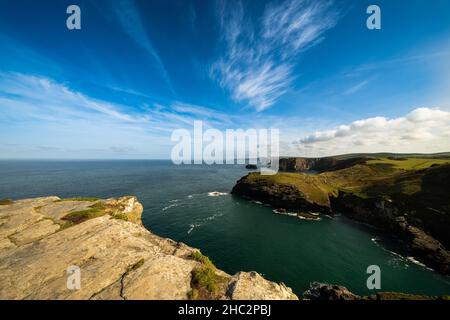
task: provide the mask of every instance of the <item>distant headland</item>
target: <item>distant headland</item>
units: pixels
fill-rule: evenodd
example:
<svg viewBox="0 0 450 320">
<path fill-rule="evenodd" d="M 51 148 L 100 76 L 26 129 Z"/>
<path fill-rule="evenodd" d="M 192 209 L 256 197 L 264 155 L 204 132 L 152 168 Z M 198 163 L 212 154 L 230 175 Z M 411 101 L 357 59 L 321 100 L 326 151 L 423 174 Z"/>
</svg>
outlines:
<svg viewBox="0 0 450 320">
<path fill-rule="evenodd" d="M 269 204 L 281 213 L 287 213 L 304 219 L 315 219 L 318 213 L 329 215 L 340 213 L 355 220 L 369 224 L 403 240 L 410 255 L 427 266 L 445 275 L 450 274 L 450 236 L 448 232 L 450 221 L 450 153 L 443 153 L 430 155 L 414 154 L 405 155 L 380 153 L 367 155 L 362 154 L 344 155 L 332 157 L 314 158 L 287 157 L 280 159 L 280 172 L 273 176 L 266 176 L 252 172 L 238 181 L 231 193 L 236 195 Z"/>
</svg>

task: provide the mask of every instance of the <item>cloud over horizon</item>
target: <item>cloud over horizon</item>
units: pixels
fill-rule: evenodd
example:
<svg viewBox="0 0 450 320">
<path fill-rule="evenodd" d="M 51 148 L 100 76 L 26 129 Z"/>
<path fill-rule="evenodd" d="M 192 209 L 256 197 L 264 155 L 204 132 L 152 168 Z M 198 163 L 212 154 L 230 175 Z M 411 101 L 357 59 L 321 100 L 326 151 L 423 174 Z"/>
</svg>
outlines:
<svg viewBox="0 0 450 320">
<path fill-rule="evenodd" d="M 124 105 L 94 98 L 70 88 L 67 84 L 58 82 L 53 79 L 42 76 L 18 73 L 0 73 L 0 119 L 1 129 L 8 130 L 8 135 L 3 138 L 11 143 L 0 147 L 0 154 L 6 158 L 16 155 L 21 157 L 27 153 L 59 155 L 60 158 L 69 155 L 73 157 L 118 157 L 122 158 L 133 157 L 145 157 L 155 145 L 163 146 L 158 156 L 166 158 L 169 153 L 171 144 L 168 138 L 173 130 L 181 128 L 190 128 L 195 120 L 202 119 L 206 126 L 217 125 L 229 121 L 226 115 L 204 107 L 174 101 L 165 105 L 142 106 L 145 110 L 137 111 L 136 106 Z M 25 137 L 34 137 L 33 142 Z"/>
<path fill-rule="evenodd" d="M 390 119 L 383 117 L 374 117 L 355 121 L 347 125 L 342 125 L 330 130 L 318 131 L 293 142 L 297 149 L 305 155 L 312 156 L 322 156 L 349 153 L 383 152 L 404 153 L 413 153 L 420 152 L 426 153 L 445 152 L 450 150 L 450 112 L 436 108 L 428 108 L 422 107 L 413 110 L 404 116 Z"/>
</svg>

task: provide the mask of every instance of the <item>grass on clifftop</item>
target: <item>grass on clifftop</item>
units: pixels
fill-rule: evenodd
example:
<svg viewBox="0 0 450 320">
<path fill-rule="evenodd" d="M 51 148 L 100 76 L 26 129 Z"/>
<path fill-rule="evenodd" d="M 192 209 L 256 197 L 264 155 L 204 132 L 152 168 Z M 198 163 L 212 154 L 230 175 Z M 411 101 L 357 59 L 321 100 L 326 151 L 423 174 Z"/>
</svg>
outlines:
<svg viewBox="0 0 450 320">
<path fill-rule="evenodd" d="M 295 187 L 303 193 L 309 200 L 321 205 L 326 205 L 328 202 L 328 194 L 334 194 L 338 191 L 333 186 L 326 183 L 320 175 L 312 175 L 300 173 L 292 173 L 280 172 L 275 175 L 261 175 L 258 173 L 252 173 L 248 175 L 247 180 L 252 183 L 262 183 L 271 186 L 278 184 L 285 185 L 290 185 Z"/>
<path fill-rule="evenodd" d="M 379 159 L 375 159 L 366 161 L 368 165 L 389 165 L 396 169 L 409 170 L 416 170 L 425 169 L 433 166 L 445 164 L 450 164 L 450 160 L 446 159 L 437 159 L 415 158 L 383 158 Z"/>
<path fill-rule="evenodd" d="M 122 212 L 120 208 L 106 203 L 100 202 L 96 202 L 84 210 L 72 212 L 63 217 L 62 219 L 73 224 L 77 224 L 81 223 L 90 219 L 96 218 L 104 215 L 109 214 L 112 218 L 125 221 L 129 221 L 129 217 L 126 213 Z M 72 200 L 64 199 L 66 201 L 97 201 L 95 198 L 72 198 Z M 74 199 L 84 199 L 82 200 L 73 200 Z M 91 200 L 85 200 L 87 199 L 93 199 Z"/>
<path fill-rule="evenodd" d="M 424 226 L 431 235 L 446 245 L 450 245 L 450 238 L 448 234 L 448 226 L 450 222 L 450 204 L 448 200 L 450 196 L 450 159 L 414 158 L 387 158 L 371 159 L 364 163 L 357 164 L 340 170 L 323 172 L 318 174 L 290 173 L 280 172 L 272 176 L 263 176 L 257 173 L 251 173 L 243 179 L 261 190 L 265 188 L 276 190 L 278 186 L 289 185 L 296 187 L 305 198 L 318 204 L 327 203 L 324 199 L 339 193 L 364 199 L 383 197 L 392 201 L 402 210 L 402 214 L 407 214 L 409 223 Z"/>
<path fill-rule="evenodd" d="M 225 282 L 225 279 L 216 273 L 216 268 L 209 258 L 205 256 L 199 252 L 193 252 L 187 257 L 193 260 L 198 261 L 201 265 L 193 269 L 192 273 L 191 284 L 192 290 L 188 294 L 188 298 L 191 300 L 204 300 L 215 299 L 217 296 L 221 286 L 223 286 Z"/>
<path fill-rule="evenodd" d="M 81 201 L 94 202 L 99 200 L 99 198 L 91 197 L 74 197 L 72 198 L 68 198 L 56 200 L 55 202 L 59 202 L 76 201 Z"/>
<path fill-rule="evenodd" d="M 212 266 L 214 266 L 210 259 L 208 257 L 197 251 L 193 252 L 188 256 L 191 259 L 201 263 L 202 264 Z"/>
<path fill-rule="evenodd" d="M 106 214 L 107 214 L 106 208 L 107 208 L 103 203 L 99 202 L 98 202 L 89 207 L 89 209 L 73 212 L 68 214 L 61 219 L 64 220 L 69 221 L 75 224 L 78 224 L 83 222 L 87 220 L 102 216 Z"/>
<path fill-rule="evenodd" d="M 327 204 L 329 195 L 335 195 L 340 191 L 355 195 L 364 198 L 381 195 L 400 194 L 411 195 L 422 191 L 423 185 L 423 178 L 425 173 L 421 171 L 425 169 L 433 171 L 435 167 L 439 170 L 450 164 L 450 160 L 442 159 L 410 158 L 381 158 L 368 160 L 365 164 L 358 164 L 340 170 L 324 172 L 319 174 L 290 173 L 280 172 L 275 175 L 269 176 L 264 176 L 257 173 L 250 173 L 246 179 L 248 182 L 271 186 L 276 185 L 290 185 L 296 187 L 308 200 L 313 201 L 318 204 Z"/>
<path fill-rule="evenodd" d="M 120 213 L 120 212 L 118 213 L 111 213 L 110 215 L 115 219 L 126 221 L 129 221 L 128 215 L 124 213 Z"/>
<path fill-rule="evenodd" d="M 0 205 L 9 205 L 14 203 L 14 201 L 10 199 L 0 199 Z"/>
</svg>

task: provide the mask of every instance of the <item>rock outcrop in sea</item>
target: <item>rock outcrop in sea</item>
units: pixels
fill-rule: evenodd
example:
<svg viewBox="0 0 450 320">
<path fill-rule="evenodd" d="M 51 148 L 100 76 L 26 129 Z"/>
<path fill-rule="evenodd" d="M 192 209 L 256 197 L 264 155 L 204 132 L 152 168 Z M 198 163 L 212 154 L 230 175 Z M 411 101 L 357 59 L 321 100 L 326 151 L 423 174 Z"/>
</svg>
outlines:
<svg viewBox="0 0 450 320">
<path fill-rule="evenodd" d="M 394 292 L 378 292 L 372 295 L 364 296 L 357 295 L 349 291 L 346 287 L 342 286 L 323 283 L 313 282 L 308 290 L 303 293 L 303 298 L 310 300 L 335 301 L 344 300 L 448 300 L 448 296 L 435 296 L 417 295 Z"/>
<path fill-rule="evenodd" d="M 255 272 L 240 272 L 233 276 L 218 269 L 196 249 L 175 241 L 157 236 L 143 227 L 141 223 L 142 206 L 135 197 L 124 197 L 104 200 L 88 198 L 61 199 L 56 196 L 12 201 L 1 201 L 0 206 L 0 299 L 298 299 L 289 287 L 266 280 Z M 68 270 L 72 265 L 80 269 L 80 289 L 68 287 Z"/>
</svg>

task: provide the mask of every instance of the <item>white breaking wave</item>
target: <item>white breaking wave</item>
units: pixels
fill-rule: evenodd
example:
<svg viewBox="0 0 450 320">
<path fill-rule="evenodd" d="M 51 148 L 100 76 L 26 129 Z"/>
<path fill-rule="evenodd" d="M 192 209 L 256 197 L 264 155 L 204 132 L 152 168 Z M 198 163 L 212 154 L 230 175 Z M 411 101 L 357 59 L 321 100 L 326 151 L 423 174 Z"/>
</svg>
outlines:
<svg viewBox="0 0 450 320">
<path fill-rule="evenodd" d="M 302 220 L 311 221 L 318 221 L 323 220 L 317 215 L 319 214 L 315 214 L 311 213 L 311 215 L 314 217 L 308 217 L 299 213 L 283 211 L 280 211 L 276 209 L 274 209 L 273 212 L 278 214 L 283 215 L 289 216 L 296 217 Z"/>
<path fill-rule="evenodd" d="M 222 196 L 227 195 L 229 194 L 224 192 L 212 191 L 214 192 L 210 192 L 209 191 L 208 196 Z"/>
<path fill-rule="evenodd" d="M 313 221 L 318 221 L 323 220 L 319 217 L 315 218 L 310 218 L 300 215 L 298 215 L 298 218 L 302 220 Z"/>
<path fill-rule="evenodd" d="M 172 203 L 174 204 L 171 204 L 167 206 L 162 209 L 163 212 L 167 210 L 178 206 L 180 204 L 176 203 Z"/>
<path fill-rule="evenodd" d="M 193 228 L 199 227 L 202 225 L 200 224 L 190 224 L 190 228 L 187 233 L 189 234 L 195 229 Z"/>
<path fill-rule="evenodd" d="M 204 221 L 209 221 L 213 220 L 218 217 L 220 217 L 224 215 L 225 214 L 221 213 L 219 214 L 215 214 L 204 219 Z"/>
<path fill-rule="evenodd" d="M 280 211 L 276 209 L 274 209 L 273 212 L 281 215 L 293 216 L 296 217 L 297 215 L 298 214 L 294 212 Z"/>
<path fill-rule="evenodd" d="M 193 224 L 190 224 L 190 227 L 187 233 L 189 234 L 196 228 L 203 226 L 206 222 L 211 221 L 218 217 L 220 217 L 224 215 L 224 213 L 216 213 L 211 216 L 204 218 L 201 222 Z"/>
<path fill-rule="evenodd" d="M 405 257 L 408 258 L 406 259 L 413 263 L 420 266 L 430 270 L 434 270 L 428 267 L 424 264 L 418 261 L 413 257 L 411 256 Z"/>
<path fill-rule="evenodd" d="M 371 241 L 381 248 L 385 251 L 389 253 L 395 257 L 403 261 L 407 260 L 408 261 L 419 266 L 427 269 L 431 271 L 435 271 L 433 269 L 418 261 L 412 256 L 406 256 L 406 257 L 400 254 L 387 249 L 382 245 L 379 243 L 377 242 L 381 239 L 375 238 L 371 238 Z"/>
</svg>

